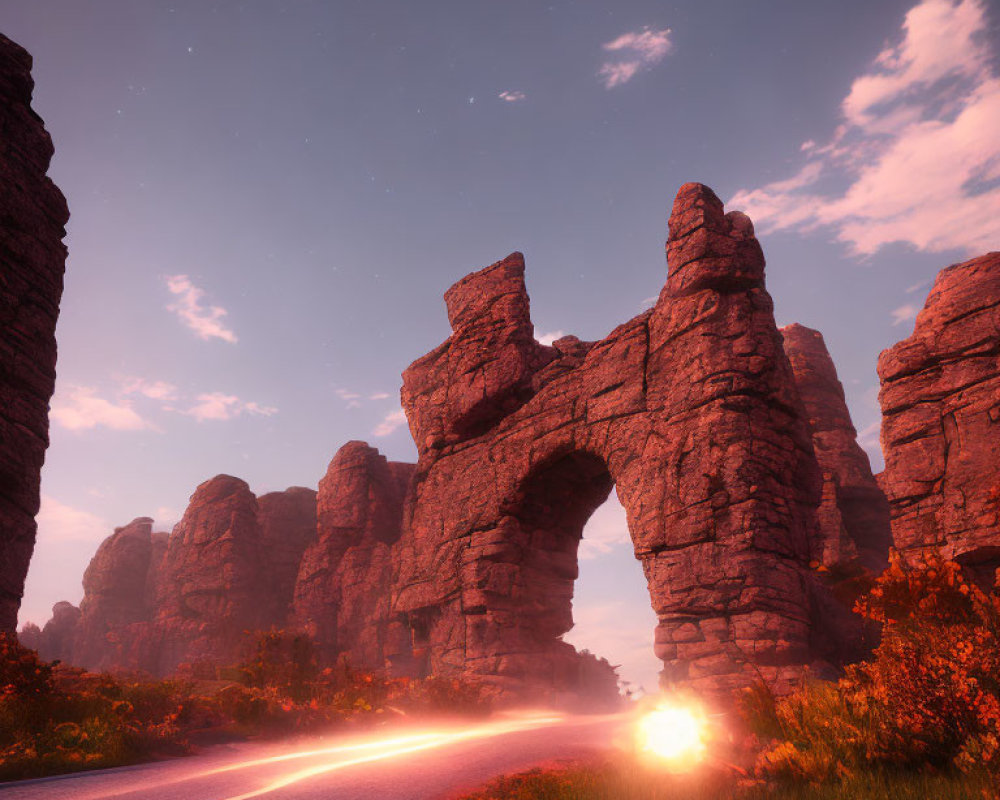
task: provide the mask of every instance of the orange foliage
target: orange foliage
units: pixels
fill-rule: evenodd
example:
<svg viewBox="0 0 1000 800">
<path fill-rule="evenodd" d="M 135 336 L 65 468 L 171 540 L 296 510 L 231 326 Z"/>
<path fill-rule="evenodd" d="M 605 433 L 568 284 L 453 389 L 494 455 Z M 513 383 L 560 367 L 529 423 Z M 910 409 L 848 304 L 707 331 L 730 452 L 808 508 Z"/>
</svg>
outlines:
<svg viewBox="0 0 1000 800">
<path fill-rule="evenodd" d="M 776 740 L 757 760 L 760 773 L 817 780 L 834 779 L 874 766 L 981 769 L 1000 774 L 1000 595 L 985 592 L 965 579 L 959 565 L 931 552 L 917 565 L 907 566 L 895 552 L 886 571 L 878 578 L 870 592 L 858 600 L 854 611 L 882 625 L 881 643 L 868 661 L 849 666 L 838 684 L 809 683 L 789 697 L 763 702 L 761 686 L 747 692 L 743 706 L 757 731 Z"/>
</svg>

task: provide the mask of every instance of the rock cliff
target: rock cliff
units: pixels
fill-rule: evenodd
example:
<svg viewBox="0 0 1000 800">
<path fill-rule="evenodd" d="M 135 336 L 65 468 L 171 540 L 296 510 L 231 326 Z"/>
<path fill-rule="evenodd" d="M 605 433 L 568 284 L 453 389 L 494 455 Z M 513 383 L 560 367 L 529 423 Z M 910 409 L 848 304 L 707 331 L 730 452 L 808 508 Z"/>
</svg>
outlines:
<svg viewBox="0 0 1000 800">
<path fill-rule="evenodd" d="M 877 364 L 881 383 L 880 400 L 883 414 L 882 441 L 886 467 L 881 479 L 891 506 L 893 543 L 907 558 L 914 559 L 927 547 L 939 547 L 945 555 L 969 567 L 983 583 L 991 584 L 1000 560 L 1000 475 L 996 469 L 1000 459 L 1000 253 L 995 252 L 941 270 L 910 337 L 882 353 Z"/>
<path fill-rule="evenodd" d="M 821 333 L 794 323 L 781 329 L 784 345 L 807 416 L 815 454 L 822 473 L 823 485 L 818 531 L 820 538 L 813 545 L 814 559 L 828 568 L 845 568 L 857 562 L 876 574 L 886 567 L 890 533 L 888 502 L 872 474 L 868 456 L 857 443 L 857 434 L 850 417 L 843 389 Z"/>
<path fill-rule="evenodd" d="M 3 134 L 0 150 L 0 263 L 0 494 L 0 631 L 14 631 L 28 565 L 34 546 L 36 531 L 35 516 L 38 512 L 40 472 L 48 442 L 48 403 L 54 391 L 56 352 L 55 329 L 62 292 L 66 250 L 62 242 L 69 214 L 62 194 L 45 175 L 54 149 L 41 120 L 32 109 L 31 56 L 18 45 L 0 34 L 0 130 Z"/>
</svg>

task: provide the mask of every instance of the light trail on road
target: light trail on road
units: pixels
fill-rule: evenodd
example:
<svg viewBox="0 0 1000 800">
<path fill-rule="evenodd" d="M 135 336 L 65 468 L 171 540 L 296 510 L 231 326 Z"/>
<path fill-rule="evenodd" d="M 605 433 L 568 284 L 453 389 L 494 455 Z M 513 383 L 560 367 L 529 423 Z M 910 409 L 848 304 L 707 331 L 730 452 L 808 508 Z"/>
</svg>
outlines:
<svg viewBox="0 0 1000 800">
<path fill-rule="evenodd" d="M 498 775 L 519 772 L 552 760 L 588 757 L 609 747 L 628 751 L 634 714 L 575 715 L 541 708 L 477 721 L 401 721 L 397 727 L 267 743 L 219 744 L 193 756 L 133 766 L 91 771 L 0 785 L 0 796 L 14 800 L 270 800 L 329 800 L 332 796 L 357 800 L 412 800 L 450 796 L 479 786 Z"/>
<path fill-rule="evenodd" d="M 244 762 L 209 771 L 205 774 L 243 769 L 284 760 L 364 749 L 375 750 L 368 754 L 294 771 L 278 778 L 258 789 L 225 798 L 225 800 L 249 800 L 292 785 L 301 781 L 347 767 L 389 759 L 458 742 L 491 737 L 564 722 L 563 716 L 530 716 L 455 731 L 431 732 L 350 746 L 346 746 L 288 754 L 281 756 Z"/>
</svg>

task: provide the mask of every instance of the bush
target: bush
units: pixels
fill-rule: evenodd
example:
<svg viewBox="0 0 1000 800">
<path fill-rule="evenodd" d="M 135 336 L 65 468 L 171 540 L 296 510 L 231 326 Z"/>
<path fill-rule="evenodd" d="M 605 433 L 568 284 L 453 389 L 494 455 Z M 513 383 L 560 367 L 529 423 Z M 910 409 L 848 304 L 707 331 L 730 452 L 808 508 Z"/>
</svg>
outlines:
<svg viewBox="0 0 1000 800">
<path fill-rule="evenodd" d="M 871 591 L 858 600 L 854 610 L 882 626 L 882 641 L 869 661 L 850 666 L 837 684 L 806 682 L 799 691 L 783 699 L 774 699 L 763 685 L 747 691 L 741 701 L 745 717 L 756 732 L 775 741 L 759 755 L 757 770 L 764 775 L 821 781 L 842 777 L 871 767 L 979 770 L 1000 774 L 1000 596 L 986 593 L 963 577 L 960 566 L 935 554 L 927 555 L 918 566 L 908 567 L 895 553 L 886 572 L 879 577 Z"/>
<path fill-rule="evenodd" d="M 190 713 L 192 704 L 183 687 L 169 682 L 120 681 L 107 675 L 93 675 L 77 669 L 60 667 L 40 661 L 35 653 L 20 645 L 12 636 L 0 635 L 0 779 L 18 779 L 74 770 L 132 763 L 161 754 L 184 752 L 187 743 L 182 733 L 184 717 Z"/>
</svg>

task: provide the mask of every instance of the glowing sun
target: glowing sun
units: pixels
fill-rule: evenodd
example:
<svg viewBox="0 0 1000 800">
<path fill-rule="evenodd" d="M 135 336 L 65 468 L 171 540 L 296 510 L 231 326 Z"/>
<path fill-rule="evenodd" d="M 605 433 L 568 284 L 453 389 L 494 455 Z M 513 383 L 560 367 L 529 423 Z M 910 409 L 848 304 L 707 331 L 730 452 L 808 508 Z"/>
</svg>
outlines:
<svg viewBox="0 0 1000 800">
<path fill-rule="evenodd" d="M 641 751 L 664 760 L 674 769 L 690 769 L 703 757 L 706 748 L 707 726 L 704 715 L 697 707 L 674 704 L 664 700 L 654 710 L 641 717 L 638 723 L 638 743 Z"/>
</svg>

